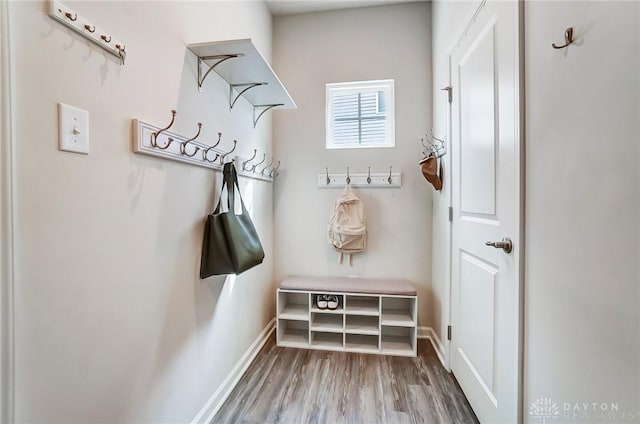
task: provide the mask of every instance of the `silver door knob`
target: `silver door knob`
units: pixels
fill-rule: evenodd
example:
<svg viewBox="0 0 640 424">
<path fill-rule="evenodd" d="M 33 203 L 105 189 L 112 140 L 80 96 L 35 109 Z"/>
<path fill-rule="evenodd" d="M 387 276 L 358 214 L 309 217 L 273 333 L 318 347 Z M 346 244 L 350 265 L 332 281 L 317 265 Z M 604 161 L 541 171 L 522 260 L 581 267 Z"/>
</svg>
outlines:
<svg viewBox="0 0 640 424">
<path fill-rule="evenodd" d="M 510 253 L 511 252 L 513 248 L 513 244 L 510 238 L 503 238 L 502 241 L 495 242 L 489 241 L 486 242 L 485 245 L 494 247 L 495 248 L 504 249 L 502 250 L 506 253 Z"/>
</svg>

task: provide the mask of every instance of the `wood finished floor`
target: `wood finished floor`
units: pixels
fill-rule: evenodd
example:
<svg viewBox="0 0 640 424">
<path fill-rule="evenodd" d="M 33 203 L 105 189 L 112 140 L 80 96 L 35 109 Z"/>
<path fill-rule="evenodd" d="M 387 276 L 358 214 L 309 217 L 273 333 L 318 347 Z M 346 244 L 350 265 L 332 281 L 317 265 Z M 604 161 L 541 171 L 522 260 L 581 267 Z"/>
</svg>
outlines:
<svg viewBox="0 0 640 424">
<path fill-rule="evenodd" d="M 324 423 L 328 424 L 349 423 L 449 423 L 462 424 L 478 422 L 471 408 L 453 377 L 441 365 L 430 343 L 419 339 L 418 358 L 409 358 L 276 347 L 271 337 L 214 418 L 212 423 Z"/>
</svg>

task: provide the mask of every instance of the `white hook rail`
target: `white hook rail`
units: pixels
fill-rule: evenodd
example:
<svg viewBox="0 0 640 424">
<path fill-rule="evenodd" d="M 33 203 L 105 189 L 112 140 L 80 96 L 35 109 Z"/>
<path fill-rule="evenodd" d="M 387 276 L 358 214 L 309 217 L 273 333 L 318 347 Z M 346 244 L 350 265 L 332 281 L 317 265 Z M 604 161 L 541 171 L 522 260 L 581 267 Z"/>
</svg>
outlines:
<svg viewBox="0 0 640 424">
<path fill-rule="evenodd" d="M 143 122 L 137 119 L 132 119 L 133 139 L 133 152 L 138 153 L 212 169 L 222 171 L 221 157 L 224 156 L 223 161 L 235 160 L 238 176 L 271 182 L 278 175 L 279 161 L 276 168 L 268 169 L 260 167 L 256 169 L 248 166 L 244 170 L 242 165 L 250 159 L 238 155 L 232 156 L 231 152 L 235 144 L 228 141 L 219 144 L 214 148 L 210 147 L 216 143 L 205 144 L 194 140 L 195 138 L 186 137 L 169 131 Z M 206 150 L 208 159 L 204 159 L 203 155 Z M 152 143 L 152 139 L 156 143 L 156 147 Z"/>
<path fill-rule="evenodd" d="M 400 172 L 382 172 L 348 173 L 338 173 L 327 172 L 318 174 L 317 181 L 318 188 L 343 188 L 347 183 L 347 178 L 349 178 L 351 187 L 368 188 L 398 188 L 402 186 L 402 177 Z"/>
<path fill-rule="evenodd" d="M 124 43 L 116 39 L 109 33 L 99 28 L 82 17 L 70 8 L 55 0 L 50 0 L 49 16 L 80 34 L 108 52 L 112 54 L 120 59 L 121 65 L 125 65 L 126 51 L 126 47 Z"/>
</svg>

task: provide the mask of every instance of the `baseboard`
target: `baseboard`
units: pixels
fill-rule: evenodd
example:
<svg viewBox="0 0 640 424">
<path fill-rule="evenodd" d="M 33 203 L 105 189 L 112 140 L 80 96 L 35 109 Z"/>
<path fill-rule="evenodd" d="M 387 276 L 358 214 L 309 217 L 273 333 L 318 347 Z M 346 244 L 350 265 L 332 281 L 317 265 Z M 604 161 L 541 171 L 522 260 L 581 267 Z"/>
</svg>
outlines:
<svg viewBox="0 0 640 424">
<path fill-rule="evenodd" d="M 440 361 L 444 368 L 448 370 L 445 358 L 446 354 L 445 348 L 438 336 L 435 332 L 432 327 L 418 327 L 418 339 L 428 339 L 431 343 Z"/>
<path fill-rule="evenodd" d="M 275 317 L 267 325 L 241 358 L 223 382 L 192 421 L 192 424 L 209 423 L 212 421 L 215 415 L 231 393 L 237 384 L 275 329 Z"/>
</svg>

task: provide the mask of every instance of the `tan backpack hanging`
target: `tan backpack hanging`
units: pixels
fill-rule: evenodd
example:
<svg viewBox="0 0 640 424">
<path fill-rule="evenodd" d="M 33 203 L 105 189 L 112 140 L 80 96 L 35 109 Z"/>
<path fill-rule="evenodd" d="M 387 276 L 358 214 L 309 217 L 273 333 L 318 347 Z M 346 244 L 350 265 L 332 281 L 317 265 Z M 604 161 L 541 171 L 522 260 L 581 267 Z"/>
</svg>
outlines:
<svg viewBox="0 0 640 424">
<path fill-rule="evenodd" d="M 328 237 L 329 243 L 332 248 L 340 253 L 337 263 L 342 263 L 343 255 L 348 254 L 348 264 L 352 265 L 351 254 L 365 251 L 366 245 L 367 233 L 364 210 L 364 206 L 360 200 L 352 191 L 350 185 L 347 185 L 335 203 L 333 212 L 330 218 L 328 226 Z"/>
</svg>

